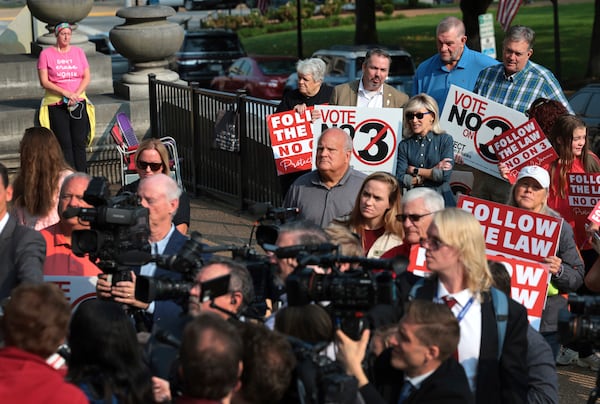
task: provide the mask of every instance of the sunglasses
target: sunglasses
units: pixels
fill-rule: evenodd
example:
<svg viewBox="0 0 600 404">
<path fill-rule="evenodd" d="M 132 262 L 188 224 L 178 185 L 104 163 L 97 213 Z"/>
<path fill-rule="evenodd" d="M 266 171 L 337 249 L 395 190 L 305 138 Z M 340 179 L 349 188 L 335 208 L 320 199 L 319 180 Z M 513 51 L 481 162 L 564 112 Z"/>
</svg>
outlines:
<svg viewBox="0 0 600 404">
<path fill-rule="evenodd" d="M 146 170 L 149 166 L 151 170 L 151 171 L 156 172 L 160 170 L 164 164 L 160 163 L 147 162 L 141 161 L 137 161 L 137 167 L 142 170 Z"/>
<path fill-rule="evenodd" d="M 431 251 L 436 251 L 447 244 L 440 240 L 439 238 L 435 237 L 428 237 L 426 238 L 421 238 L 419 241 L 419 245 L 422 247 Z"/>
<path fill-rule="evenodd" d="M 428 212 L 430 213 L 420 214 L 422 215 L 414 214 L 397 214 L 396 216 L 396 220 L 402 222 L 402 223 L 407 219 L 408 219 L 413 223 L 419 222 L 421 218 L 432 214 L 436 212 Z"/>
<path fill-rule="evenodd" d="M 424 116 L 430 114 L 432 114 L 433 113 L 429 111 L 427 112 L 416 112 L 418 113 L 408 112 L 405 115 L 405 116 L 407 120 L 413 120 L 415 117 L 420 120 L 421 118 L 422 120 Z"/>
</svg>

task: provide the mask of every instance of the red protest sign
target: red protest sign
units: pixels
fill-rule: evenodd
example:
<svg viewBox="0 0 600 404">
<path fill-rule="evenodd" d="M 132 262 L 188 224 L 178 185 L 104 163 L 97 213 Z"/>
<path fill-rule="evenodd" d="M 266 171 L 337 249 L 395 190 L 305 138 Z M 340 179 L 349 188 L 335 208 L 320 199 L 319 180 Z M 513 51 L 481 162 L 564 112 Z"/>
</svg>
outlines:
<svg viewBox="0 0 600 404">
<path fill-rule="evenodd" d="M 598 202 L 592 210 L 587 218 L 589 221 L 595 224 L 600 226 L 600 201 L 598 201 Z"/>
<path fill-rule="evenodd" d="M 278 175 L 286 174 L 299 171 L 312 169 L 313 134 L 311 126 L 311 112 L 313 108 L 306 108 L 305 114 L 301 115 L 293 111 L 288 111 L 267 116 L 267 122 L 269 130 L 272 148 Z"/>
<path fill-rule="evenodd" d="M 573 209 L 573 215 L 581 217 L 586 217 L 592 210 L 600 200 L 600 173 L 567 173 L 568 193 L 568 198 L 569 204 Z"/>
<path fill-rule="evenodd" d="M 514 183 L 521 168 L 531 165 L 545 166 L 559 157 L 534 118 L 517 127 L 506 131 L 499 136 L 494 138 L 488 143 L 494 150 L 499 162 L 505 163 L 509 170 L 509 182 Z"/>
<path fill-rule="evenodd" d="M 422 277 L 431 274 L 426 265 L 425 249 L 421 247 L 417 244 L 412 244 L 409 257 L 409 263 L 407 267 L 408 271 L 416 275 Z"/>
<path fill-rule="evenodd" d="M 464 195 L 460 195 L 457 203 L 458 207 L 471 213 L 479 220 L 483 229 L 487 250 L 490 255 L 498 255 L 521 258 L 530 261 L 540 261 L 549 256 L 553 256 L 557 251 L 562 219 L 549 216 L 493 202 Z"/>
<path fill-rule="evenodd" d="M 543 264 L 497 256 L 488 256 L 488 259 L 502 263 L 509 273 L 511 280 L 511 297 L 527 309 L 529 319 L 531 324 L 535 329 L 539 329 L 542 313 L 545 306 L 549 277 L 548 268 Z"/>
</svg>

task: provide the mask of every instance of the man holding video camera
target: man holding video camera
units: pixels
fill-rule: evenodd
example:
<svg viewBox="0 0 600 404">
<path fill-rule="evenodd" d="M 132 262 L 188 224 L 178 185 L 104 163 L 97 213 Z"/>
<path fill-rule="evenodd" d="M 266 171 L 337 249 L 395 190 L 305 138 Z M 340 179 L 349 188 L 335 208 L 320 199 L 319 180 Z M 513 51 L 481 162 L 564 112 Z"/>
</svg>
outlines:
<svg viewBox="0 0 600 404">
<path fill-rule="evenodd" d="M 188 238 L 177 231 L 171 220 L 177 211 L 181 190 L 176 182 L 169 176 L 162 174 L 158 174 L 141 180 L 137 193 L 143 207 L 148 208 L 150 233 L 148 238 L 153 255 L 175 255 L 185 243 Z M 154 262 L 143 265 L 131 272 L 131 280 L 120 281 L 113 285 L 107 274 L 99 274 L 96 287 L 98 298 L 111 299 L 135 309 L 140 309 L 144 314 L 144 324 L 138 324 L 138 329 L 144 329 L 149 332 L 154 324 L 166 323 L 159 325 L 163 328 L 170 329 L 172 320 L 181 314 L 181 307 L 171 300 L 146 303 L 135 298 L 135 292 L 136 276 L 140 275 L 156 277 L 163 277 L 175 280 L 181 279 L 181 274 L 160 268 Z"/>
</svg>

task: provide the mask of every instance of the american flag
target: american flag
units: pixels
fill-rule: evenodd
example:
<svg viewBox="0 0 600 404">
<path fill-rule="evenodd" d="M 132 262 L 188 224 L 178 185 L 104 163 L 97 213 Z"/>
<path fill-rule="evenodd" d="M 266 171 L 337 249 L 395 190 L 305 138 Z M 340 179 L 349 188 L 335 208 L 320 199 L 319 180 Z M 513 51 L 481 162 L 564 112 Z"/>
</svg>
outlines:
<svg viewBox="0 0 600 404">
<path fill-rule="evenodd" d="M 503 30 L 507 31 L 511 24 L 517 12 L 523 1 L 524 0 L 499 0 L 499 3 L 497 13 L 497 20 L 501 25 Z"/>
<path fill-rule="evenodd" d="M 257 5 L 257 6 L 261 13 L 262 14 L 264 15 L 268 9 L 270 0 L 258 0 Z"/>
</svg>

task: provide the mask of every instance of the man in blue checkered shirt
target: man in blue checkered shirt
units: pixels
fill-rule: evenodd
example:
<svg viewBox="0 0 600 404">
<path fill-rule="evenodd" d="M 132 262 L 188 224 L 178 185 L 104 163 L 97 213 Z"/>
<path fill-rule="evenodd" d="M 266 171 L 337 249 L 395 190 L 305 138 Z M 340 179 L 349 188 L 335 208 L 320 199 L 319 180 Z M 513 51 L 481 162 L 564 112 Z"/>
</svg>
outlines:
<svg viewBox="0 0 600 404">
<path fill-rule="evenodd" d="M 531 28 L 517 25 L 510 28 L 507 32 L 503 42 L 503 63 L 491 66 L 481 71 L 475 85 L 474 92 L 494 101 L 519 111 L 525 113 L 536 99 L 540 97 L 559 101 L 566 107 L 569 112 L 573 112 L 557 80 L 551 71 L 544 67 L 530 61 L 533 50 L 535 34 Z M 511 184 L 476 170 L 472 195 L 481 198 L 503 203 L 507 200 Z"/>
</svg>

